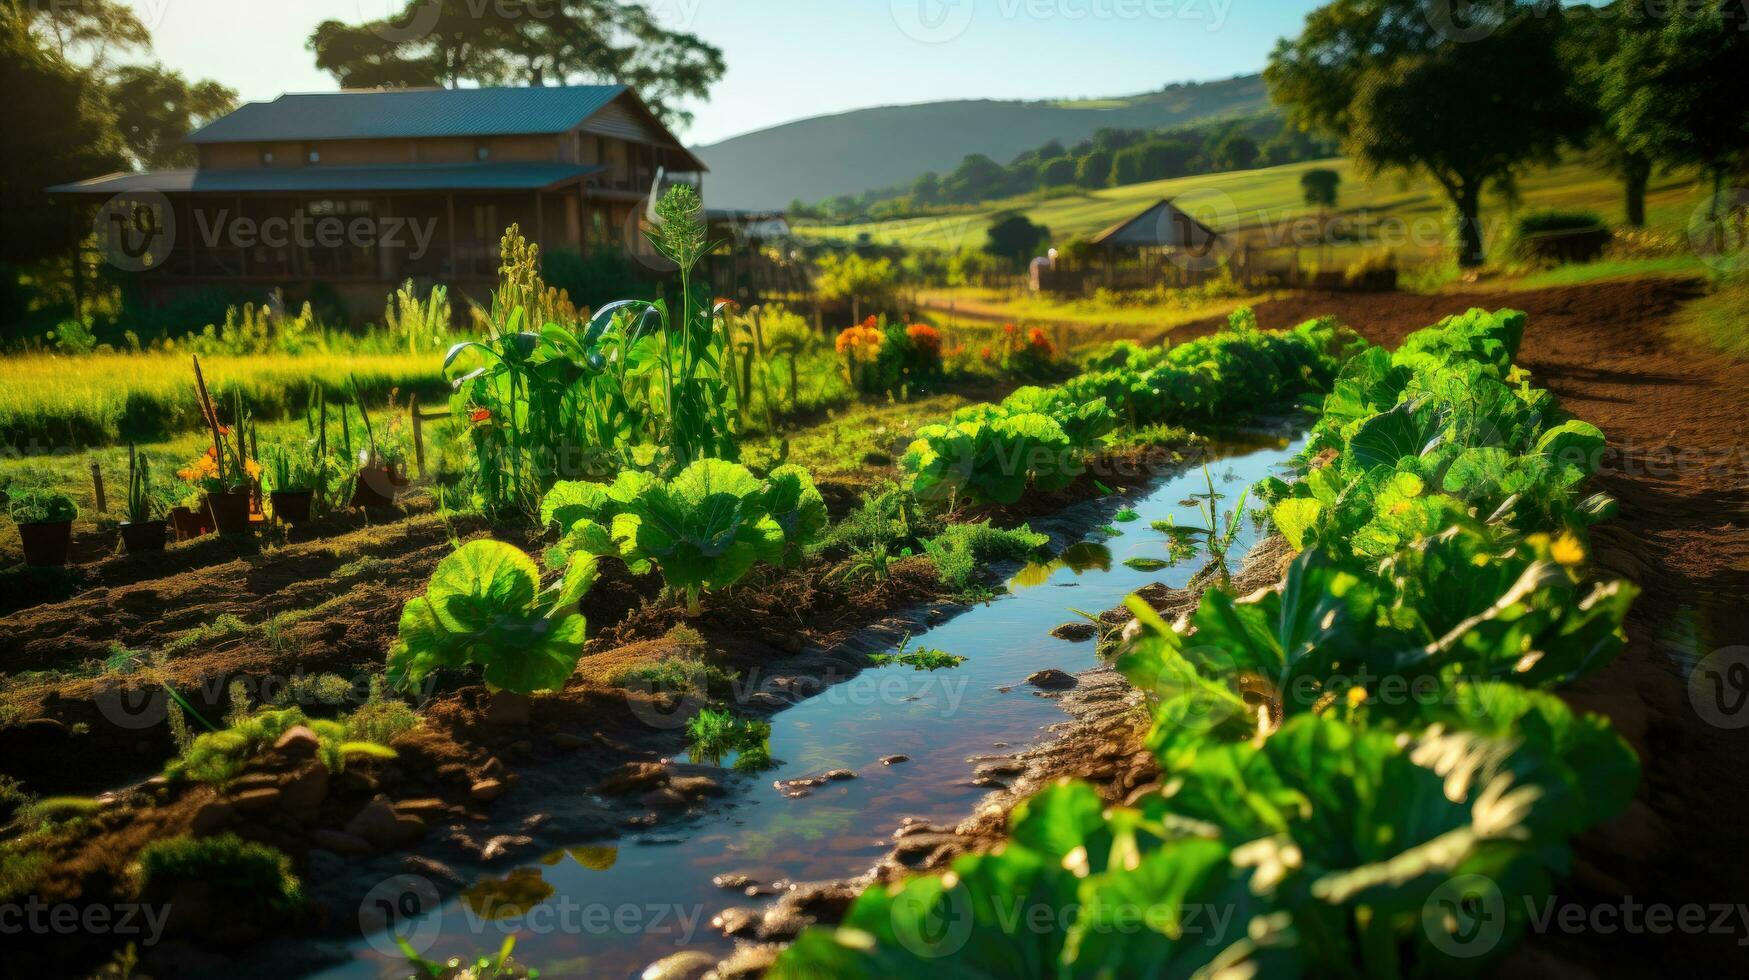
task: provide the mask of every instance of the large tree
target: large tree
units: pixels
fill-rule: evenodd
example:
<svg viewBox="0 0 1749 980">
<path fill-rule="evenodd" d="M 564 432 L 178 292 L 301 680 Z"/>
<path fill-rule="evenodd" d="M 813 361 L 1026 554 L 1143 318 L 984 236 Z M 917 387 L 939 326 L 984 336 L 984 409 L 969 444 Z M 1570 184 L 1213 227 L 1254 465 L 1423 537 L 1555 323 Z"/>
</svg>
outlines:
<svg viewBox="0 0 1749 980">
<path fill-rule="evenodd" d="M 691 120 L 678 106 L 679 99 L 703 97 L 726 71 L 722 52 L 693 34 L 665 29 L 645 5 L 615 0 L 502 0 L 483 6 L 475 0 L 408 0 L 399 16 L 354 25 L 332 20 L 319 24 L 308 41 L 320 67 L 348 87 L 458 86 L 465 82 L 487 85 L 535 85 L 577 82 L 622 83 L 635 88 L 657 113 L 671 123 Z"/>
<path fill-rule="evenodd" d="M 149 49 L 151 38 L 148 29 L 131 10 L 111 0 L 78 0 L 74 2 L 43 2 L 39 0 L 6 0 L 6 12 L 0 15 L 12 18 L 39 44 L 50 51 L 61 61 L 87 73 L 102 74 L 108 67 L 112 56 Z"/>
<path fill-rule="evenodd" d="M 231 111 L 237 105 L 237 92 L 210 79 L 190 83 L 183 75 L 159 65 L 124 65 L 115 70 L 109 89 L 109 99 L 128 150 L 138 165 L 147 168 L 191 167 L 195 161 L 194 149 L 181 143 L 182 138 L 195 129 Z"/>
<path fill-rule="evenodd" d="M 1486 260 L 1479 214 L 1483 191 L 1490 186 L 1509 187 L 1525 165 L 1553 160 L 1561 144 L 1582 129 L 1583 119 L 1558 64 L 1557 45 L 1563 19 L 1559 9 L 1523 0 L 1483 0 L 1465 5 L 1465 19 L 1433 15 L 1458 9 L 1458 5 L 1429 5 L 1421 0 L 1337 0 L 1310 13 L 1301 37 L 1279 43 L 1264 74 L 1273 99 L 1286 107 L 1292 122 L 1340 140 L 1345 151 L 1367 172 L 1394 170 L 1426 173 L 1442 187 L 1456 212 L 1460 265 L 1473 268 Z"/>
<path fill-rule="evenodd" d="M 1699 166 L 1713 177 L 1716 191 L 1749 171 L 1749 98 L 1744 91 L 1749 74 L 1749 12 L 1739 0 L 1703 0 L 1705 6 L 1683 8 L 1658 24 L 1625 32 L 1599 73 L 1599 104 L 1618 144 L 1627 152 L 1664 162 Z"/>
<path fill-rule="evenodd" d="M 73 226 L 66 211 L 52 207 L 43 187 L 122 168 L 126 159 L 101 83 L 46 49 L 21 20 L 0 15 L 0 88 L 9 94 L 9 116 L 0 133 L 0 264 L 25 265 L 64 256 L 73 243 Z"/>
</svg>

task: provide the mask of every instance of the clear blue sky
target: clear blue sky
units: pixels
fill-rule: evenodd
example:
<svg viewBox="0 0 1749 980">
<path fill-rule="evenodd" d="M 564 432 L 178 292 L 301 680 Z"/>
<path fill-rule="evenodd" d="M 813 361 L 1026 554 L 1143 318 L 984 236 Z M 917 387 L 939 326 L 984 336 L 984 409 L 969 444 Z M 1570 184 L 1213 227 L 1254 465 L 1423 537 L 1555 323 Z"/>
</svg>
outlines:
<svg viewBox="0 0 1749 980">
<path fill-rule="evenodd" d="M 868 106 L 971 97 L 1018 99 L 1122 95 L 1156 89 L 1170 82 L 1228 77 L 1260 69 L 1277 38 L 1295 33 L 1318 0 L 649 0 L 648 4 L 669 28 L 690 31 L 724 49 L 729 71 L 706 103 L 692 106 L 697 122 L 683 135 L 688 141 L 709 142 L 795 119 Z M 355 22 L 399 10 L 405 0 L 126 0 L 154 32 L 157 57 L 187 75 L 217 78 L 251 100 L 271 98 L 283 92 L 332 90 L 335 81 L 317 70 L 305 42 L 315 24 L 330 17 Z"/>
</svg>

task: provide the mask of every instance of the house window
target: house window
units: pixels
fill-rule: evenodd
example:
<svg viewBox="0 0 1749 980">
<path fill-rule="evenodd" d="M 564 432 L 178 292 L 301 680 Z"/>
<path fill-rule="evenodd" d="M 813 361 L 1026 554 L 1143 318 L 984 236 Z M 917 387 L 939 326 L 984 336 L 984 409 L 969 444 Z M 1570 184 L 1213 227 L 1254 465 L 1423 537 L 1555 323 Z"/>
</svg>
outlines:
<svg viewBox="0 0 1749 980">
<path fill-rule="evenodd" d="M 308 154 L 308 163 L 312 165 L 319 164 L 321 161 L 320 151 L 312 150 Z"/>
<path fill-rule="evenodd" d="M 275 161 L 275 155 L 272 150 L 263 148 L 260 152 L 259 158 L 262 165 L 267 166 L 273 165 Z"/>
<path fill-rule="evenodd" d="M 483 162 L 488 161 L 491 154 L 490 147 L 483 143 L 476 145 L 475 154 L 477 160 Z"/>
</svg>

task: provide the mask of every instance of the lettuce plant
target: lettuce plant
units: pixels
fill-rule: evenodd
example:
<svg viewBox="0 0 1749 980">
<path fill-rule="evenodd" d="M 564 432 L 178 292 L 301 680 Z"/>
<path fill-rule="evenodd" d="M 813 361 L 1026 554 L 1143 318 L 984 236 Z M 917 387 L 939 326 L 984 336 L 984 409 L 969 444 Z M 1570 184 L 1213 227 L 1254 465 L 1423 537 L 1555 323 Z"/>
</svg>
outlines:
<svg viewBox="0 0 1749 980">
<path fill-rule="evenodd" d="M 818 539 L 828 522 L 824 500 L 805 468 L 782 465 L 762 481 L 740 464 L 710 458 L 693 463 L 669 482 L 628 470 L 611 485 L 559 483 L 542 504 L 542 520 L 562 527 L 561 542 L 547 553 L 548 564 L 556 567 L 580 555 L 620 557 L 636 574 L 659 569 L 667 586 L 686 595 L 690 615 L 699 615 L 702 592 L 734 585 L 758 562 L 789 566 L 798 565 L 807 546 Z"/>
<path fill-rule="evenodd" d="M 417 684 L 437 668 L 479 667 L 488 686 L 521 694 L 563 688 L 581 656 L 587 626 L 578 604 L 597 578 L 595 557 L 576 553 L 566 561 L 561 579 L 543 590 L 537 564 L 521 550 L 499 541 L 480 540 L 467 543 L 437 565 L 425 594 L 408 602 L 402 610 L 398 639 L 388 658 L 389 677 L 402 687 Z"/>
</svg>

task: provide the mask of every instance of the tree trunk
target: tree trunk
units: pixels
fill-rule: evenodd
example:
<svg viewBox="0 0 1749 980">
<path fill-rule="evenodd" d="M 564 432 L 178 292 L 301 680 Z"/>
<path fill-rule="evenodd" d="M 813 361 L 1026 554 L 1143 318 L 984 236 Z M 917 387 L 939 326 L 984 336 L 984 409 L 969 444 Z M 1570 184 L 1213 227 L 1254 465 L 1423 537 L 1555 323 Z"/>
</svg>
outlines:
<svg viewBox="0 0 1749 980">
<path fill-rule="evenodd" d="M 1466 269 L 1478 268 L 1485 263 L 1485 249 L 1479 215 L 1480 184 L 1462 184 L 1452 197 L 1458 213 L 1459 253 L 1458 258 L 1460 267 Z"/>
<path fill-rule="evenodd" d="M 1626 222 L 1630 228 L 1644 228 L 1646 219 L 1646 207 L 1645 200 L 1651 172 L 1651 161 L 1645 157 L 1637 154 L 1628 158 L 1624 164 L 1624 183 Z"/>
</svg>

